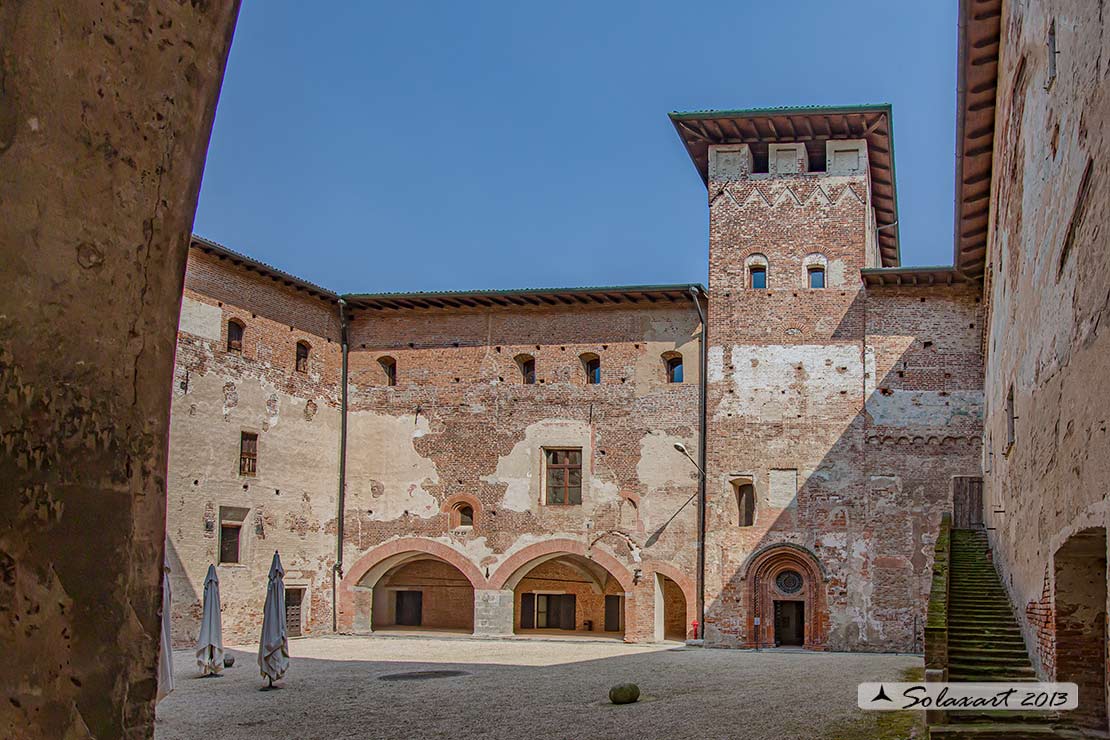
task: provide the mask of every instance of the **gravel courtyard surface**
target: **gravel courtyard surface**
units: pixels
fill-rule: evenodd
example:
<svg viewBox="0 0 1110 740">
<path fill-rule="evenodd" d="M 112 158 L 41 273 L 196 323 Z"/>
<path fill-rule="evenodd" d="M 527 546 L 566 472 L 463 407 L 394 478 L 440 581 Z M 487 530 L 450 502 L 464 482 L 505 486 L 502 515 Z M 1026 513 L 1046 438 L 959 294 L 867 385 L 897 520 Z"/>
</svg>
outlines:
<svg viewBox="0 0 1110 740">
<path fill-rule="evenodd" d="M 191 651 L 175 652 L 175 691 L 157 706 L 156 740 L 207 738 L 590 738 L 722 738 L 823 740 L 857 736 L 844 729 L 865 718 L 855 706 L 858 681 L 899 680 L 904 671 L 922 665 L 920 656 L 717 650 L 668 645 L 635 646 L 618 642 L 530 640 L 502 641 L 424 637 L 337 637 L 291 640 L 291 665 L 278 690 L 262 692 L 255 654 L 250 648 L 229 651 L 237 660 L 221 679 L 199 679 Z M 638 704 L 615 706 L 607 702 L 608 687 L 627 680 L 639 684 L 643 696 Z M 464 675 L 430 677 L 394 675 L 426 671 L 461 671 Z"/>
</svg>

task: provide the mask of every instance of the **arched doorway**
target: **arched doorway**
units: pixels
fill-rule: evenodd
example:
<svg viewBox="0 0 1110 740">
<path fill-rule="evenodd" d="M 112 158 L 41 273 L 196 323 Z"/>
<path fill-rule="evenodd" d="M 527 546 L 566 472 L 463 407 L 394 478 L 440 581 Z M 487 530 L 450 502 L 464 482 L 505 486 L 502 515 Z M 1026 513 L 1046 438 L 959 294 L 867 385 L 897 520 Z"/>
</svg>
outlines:
<svg viewBox="0 0 1110 740">
<path fill-rule="evenodd" d="M 514 587 L 514 632 L 518 634 L 556 634 L 581 633 L 618 638 L 623 638 L 625 630 L 625 598 L 624 589 L 618 580 L 603 567 L 586 557 L 569 553 L 563 553 L 542 560 L 523 572 Z"/>
<path fill-rule="evenodd" d="M 472 632 L 474 623 L 475 590 L 487 588 L 486 578 L 466 555 L 441 542 L 419 538 L 401 538 L 378 546 L 361 556 L 345 574 L 339 588 L 338 624 L 340 631 L 359 633 L 382 629 L 446 630 Z"/>
<path fill-rule="evenodd" d="M 824 649 L 827 637 L 828 617 L 825 589 L 825 576 L 818 560 L 808 549 L 792 544 L 779 544 L 762 549 L 751 557 L 746 569 L 748 609 L 747 626 L 749 636 L 748 645 L 754 647 L 803 647 L 807 649 Z"/>
<path fill-rule="evenodd" d="M 1106 634 L 1107 574 L 1107 547 L 1106 530 L 1100 527 L 1083 530 L 1072 536 L 1057 550 L 1054 560 L 1055 587 L 1054 600 L 1055 625 L 1056 681 L 1075 682 L 1079 689 L 1079 707 L 1069 714 L 1082 726 L 1105 730 L 1107 725 L 1106 676 L 1107 653 Z"/>
<path fill-rule="evenodd" d="M 663 640 L 684 641 L 688 638 L 687 615 L 687 602 L 686 597 L 682 589 L 676 581 L 664 574 L 656 572 L 655 577 L 656 581 L 655 608 L 656 612 L 655 633 L 655 640 Z"/>
<path fill-rule="evenodd" d="M 372 587 L 371 630 L 419 630 L 473 632 L 474 602 L 474 587 L 458 568 L 443 560 L 423 553 L 413 553 L 411 557 L 389 568 Z"/>
</svg>

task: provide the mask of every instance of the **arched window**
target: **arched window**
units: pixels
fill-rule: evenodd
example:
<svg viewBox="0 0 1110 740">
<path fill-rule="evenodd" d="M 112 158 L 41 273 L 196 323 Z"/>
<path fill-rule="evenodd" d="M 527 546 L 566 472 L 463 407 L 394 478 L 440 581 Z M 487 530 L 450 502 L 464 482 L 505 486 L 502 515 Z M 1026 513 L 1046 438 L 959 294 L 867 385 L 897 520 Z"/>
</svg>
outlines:
<svg viewBox="0 0 1110 740">
<path fill-rule="evenodd" d="M 823 289 L 827 287 L 827 274 L 828 262 L 826 257 L 822 254 L 818 252 L 807 254 L 803 260 L 803 266 L 806 272 L 806 286 L 810 289 Z"/>
<path fill-rule="evenodd" d="M 765 256 L 757 253 L 749 256 L 745 261 L 747 285 L 748 289 L 763 290 L 767 289 L 768 283 L 768 262 Z"/>
<path fill-rule="evenodd" d="M 397 375 L 396 362 L 393 357 L 383 356 L 377 360 L 383 371 L 385 383 L 386 386 L 396 386 L 397 382 Z"/>
<path fill-rule="evenodd" d="M 227 330 L 227 351 L 232 352 L 241 353 L 242 349 L 244 329 L 244 325 L 237 320 L 233 319 L 228 321 Z"/>
<path fill-rule="evenodd" d="M 303 373 L 308 373 L 308 363 L 310 350 L 310 346 L 307 342 L 299 341 L 296 345 L 296 358 L 295 367 L 296 371 Z"/>
<path fill-rule="evenodd" d="M 587 385 L 601 384 L 601 363 L 598 355 L 591 353 L 586 353 L 580 356 L 585 374 L 585 381 Z"/>
<path fill-rule="evenodd" d="M 520 354 L 515 359 L 520 369 L 522 384 L 536 384 L 536 379 L 535 360 L 533 356 L 526 354 Z"/>
<path fill-rule="evenodd" d="M 458 521 L 458 527 L 473 527 L 474 523 L 474 509 L 469 505 L 464 504 L 457 507 Z"/>
<path fill-rule="evenodd" d="M 667 383 L 682 383 L 684 379 L 683 366 L 683 359 L 681 354 L 672 352 L 668 352 L 663 357 L 665 362 Z"/>
</svg>

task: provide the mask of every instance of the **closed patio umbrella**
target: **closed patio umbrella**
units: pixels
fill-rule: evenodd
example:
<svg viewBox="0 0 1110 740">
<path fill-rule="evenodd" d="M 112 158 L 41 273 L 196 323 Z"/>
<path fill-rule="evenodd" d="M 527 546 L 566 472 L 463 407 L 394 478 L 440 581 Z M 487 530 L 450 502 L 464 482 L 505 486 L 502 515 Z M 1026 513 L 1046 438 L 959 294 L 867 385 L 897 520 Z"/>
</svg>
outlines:
<svg viewBox="0 0 1110 740">
<path fill-rule="evenodd" d="M 269 575 L 258 658 L 261 675 L 269 681 L 267 688 L 273 688 L 273 681 L 280 679 L 287 670 L 289 661 L 286 625 L 284 584 L 283 580 L 284 574 L 278 553 L 275 551 Z"/>
<path fill-rule="evenodd" d="M 223 654 L 221 612 L 218 577 L 214 565 L 210 564 L 204 584 L 203 599 L 203 609 L 200 630 L 196 652 L 197 663 L 204 676 L 218 676 L 223 670 Z"/>
<path fill-rule="evenodd" d="M 170 631 L 171 599 L 171 592 L 169 580 L 169 567 L 164 567 L 162 590 L 162 596 L 163 600 L 157 693 L 156 701 L 160 701 L 174 689 L 173 670 L 173 658 Z"/>
</svg>

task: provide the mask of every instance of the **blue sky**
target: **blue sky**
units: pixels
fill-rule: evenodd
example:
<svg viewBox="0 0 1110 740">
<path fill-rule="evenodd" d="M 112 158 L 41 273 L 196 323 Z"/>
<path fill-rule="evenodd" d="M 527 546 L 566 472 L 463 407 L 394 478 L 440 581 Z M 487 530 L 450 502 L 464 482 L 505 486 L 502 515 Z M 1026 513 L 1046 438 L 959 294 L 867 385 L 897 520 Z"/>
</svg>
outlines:
<svg viewBox="0 0 1110 740">
<path fill-rule="evenodd" d="M 214 126 L 195 225 L 195 232 L 339 292 L 360 292 L 706 282 L 708 228 L 705 189 L 666 115 L 671 110 L 885 102 L 892 103 L 903 264 L 950 264 L 952 249 L 956 2 L 738 2 L 707 6 L 672 2 L 336 3 L 317 13 L 313 4 L 278 0 L 246 0 L 240 14 Z"/>
</svg>

